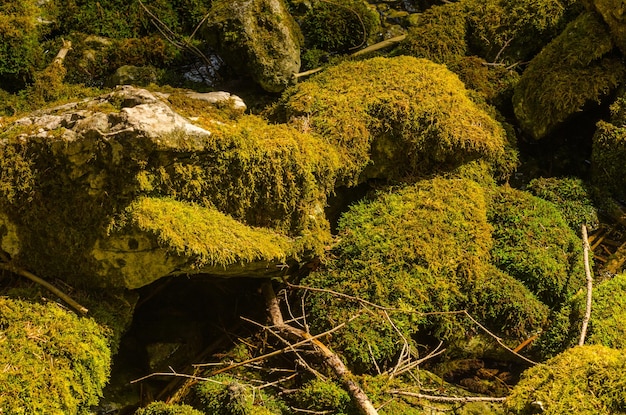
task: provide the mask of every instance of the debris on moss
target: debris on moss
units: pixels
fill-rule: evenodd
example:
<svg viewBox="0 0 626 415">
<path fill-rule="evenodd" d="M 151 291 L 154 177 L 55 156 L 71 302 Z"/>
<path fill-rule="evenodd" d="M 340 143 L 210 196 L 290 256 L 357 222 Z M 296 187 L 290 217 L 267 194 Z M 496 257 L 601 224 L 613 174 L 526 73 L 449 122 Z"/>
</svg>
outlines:
<svg viewBox="0 0 626 415">
<path fill-rule="evenodd" d="M 398 179 L 407 174 L 428 174 L 447 169 L 477 158 L 496 159 L 504 154 L 505 135 L 502 126 L 471 101 L 461 81 L 443 66 L 426 60 L 406 57 L 376 58 L 354 62 L 345 62 L 330 68 L 286 92 L 276 112 L 285 115 L 291 124 L 311 131 L 340 149 L 344 168 L 341 175 L 345 183 L 355 184 L 368 178 Z"/>
<path fill-rule="evenodd" d="M 438 315 L 437 313 L 467 309 L 481 317 L 497 332 L 513 337 L 525 335 L 542 326 L 546 319 L 547 309 L 519 284 L 511 284 L 511 278 L 488 265 L 489 252 L 492 246 L 491 227 L 487 222 L 485 192 L 475 183 L 466 179 L 434 179 L 419 182 L 413 186 L 380 193 L 374 200 L 353 205 L 340 221 L 339 240 L 333 251 L 334 255 L 321 271 L 310 274 L 301 283 L 343 293 L 401 311 L 391 312 L 389 316 L 405 339 L 411 339 L 422 330 L 441 339 L 451 341 L 463 337 L 467 326 L 452 316 Z M 380 368 L 390 365 L 402 346 L 402 342 L 384 314 L 373 309 L 348 325 L 346 329 L 333 335 L 332 347 L 343 354 L 351 365 L 361 371 L 375 370 L 374 359 Z M 309 323 L 316 332 L 327 330 L 359 313 L 360 303 L 328 294 L 310 294 L 307 298 L 310 302 Z M 429 317 L 422 313 L 435 313 Z"/>
<path fill-rule="evenodd" d="M 199 411 L 188 405 L 184 404 L 168 404 L 164 402 L 157 401 L 152 403 L 149 405 L 136 411 L 134 415 L 204 415 L 204 413 Z"/>
<path fill-rule="evenodd" d="M 523 74 L 515 89 L 513 100 L 515 114 L 522 128 L 537 140 L 550 133 L 554 128 L 583 107 L 588 102 L 599 101 L 618 86 L 626 73 L 626 68 L 621 57 L 612 52 L 615 47 L 601 19 L 593 13 L 589 12 L 583 14 L 567 26 L 562 33 L 542 50 L 531 62 Z"/>
<path fill-rule="evenodd" d="M 498 267 L 525 284 L 541 301 L 553 308 L 557 308 L 572 296 L 580 288 L 585 285 L 585 276 L 583 268 L 582 244 L 579 237 L 569 227 L 556 207 L 551 203 L 527 193 L 503 185 L 492 196 L 488 212 L 489 221 L 494 227 L 493 237 L 494 245 L 492 252 L 493 260 Z"/>
<path fill-rule="evenodd" d="M 568 350 L 542 364 L 533 367 L 524 372 L 518 385 L 514 388 L 505 405 L 507 414 L 526 414 L 536 410 L 548 415 L 558 415 L 570 413 L 594 415 L 599 414 L 618 414 L 626 412 L 626 383 L 623 374 L 626 369 L 626 355 L 623 350 L 617 350 L 602 346 L 579 346 Z"/>
<path fill-rule="evenodd" d="M 111 361 L 106 332 L 90 318 L 81 318 L 53 303 L 40 304 L 0 297 L 0 365 L 4 368 L 0 373 L 0 407 L 9 414 L 87 414 L 89 407 L 97 404 L 108 378 Z"/>
<path fill-rule="evenodd" d="M 226 375 L 217 375 L 210 380 L 199 383 L 195 389 L 196 395 L 202 403 L 200 406 L 207 414 L 222 415 L 272 415 L 281 413 L 279 404 L 267 396 L 263 391 L 257 390 L 250 385 L 237 381 L 236 379 Z"/>
</svg>

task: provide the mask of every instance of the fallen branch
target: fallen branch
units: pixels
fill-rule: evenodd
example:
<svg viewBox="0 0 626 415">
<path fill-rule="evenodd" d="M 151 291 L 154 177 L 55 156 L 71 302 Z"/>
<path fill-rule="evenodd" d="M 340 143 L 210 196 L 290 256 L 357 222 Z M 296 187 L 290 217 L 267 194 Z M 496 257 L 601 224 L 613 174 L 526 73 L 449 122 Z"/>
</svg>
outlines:
<svg viewBox="0 0 626 415">
<path fill-rule="evenodd" d="M 275 328 L 293 337 L 305 340 L 310 340 L 314 347 L 315 353 L 322 358 L 335 374 L 341 383 L 351 396 L 360 413 L 364 415 L 378 415 L 377 411 L 365 393 L 357 383 L 353 380 L 353 376 L 349 370 L 337 355 L 317 339 L 313 340 L 310 334 L 300 329 L 296 328 L 284 323 L 277 298 L 274 292 L 271 281 L 267 280 L 263 285 L 262 288 L 271 321 Z"/>
<path fill-rule="evenodd" d="M 590 248 L 588 240 L 586 225 L 583 224 L 581 230 L 582 230 L 583 246 L 583 252 L 584 266 L 587 285 L 586 308 L 585 315 L 583 319 L 580 337 L 578 345 L 581 346 L 584 344 L 588 326 L 591 315 L 592 298 L 593 280 L 590 269 L 589 262 L 589 252 Z"/>
<path fill-rule="evenodd" d="M 0 268 L 24 277 L 42 286 L 54 294 L 66 303 L 72 308 L 80 314 L 84 315 L 88 313 L 88 309 L 81 305 L 59 289 L 41 278 L 28 271 L 13 264 L 5 253 L 0 253 L 0 257 L 4 262 L 0 262 Z"/>
<path fill-rule="evenodd" d="M 468 397 L 454 397 L 431 395 L 424 394 L 406 391 L 396 390 L 391 390 L 387 393 L 394 395 L 399 395 L 412 397 L 420 399 L 428 400 L 433 402 L 446 403 L 458 403 L 481 402 L 503 402 L 508 398 L 504 397 L 478 397 L 474 396 Z"/>
</svg>

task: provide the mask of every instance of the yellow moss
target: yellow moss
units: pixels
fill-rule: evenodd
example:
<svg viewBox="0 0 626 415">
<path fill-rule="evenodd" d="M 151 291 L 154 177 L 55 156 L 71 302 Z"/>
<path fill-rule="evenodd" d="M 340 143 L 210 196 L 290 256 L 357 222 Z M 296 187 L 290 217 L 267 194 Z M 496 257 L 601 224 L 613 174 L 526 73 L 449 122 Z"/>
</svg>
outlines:
<svg viewBox="0 0 626 415">
<path fill-rule="evenodd" d="M 284 261 L 290 248 L 290 239 L 269 230 L 252 228 L 240 223 L 219 211 L 194 204 L 165 198 L 141 198 L 134 202 L 128 209 L 129 220 L 143 231 L 154 233 L 163 245 L 174 252 L 195 258 L 198 265 L 216 265 L 225 266 L 237 263 L 257 261 Z"/>
<path fill-rule="evenodd" d="M 505 137 L 504 128 L 469 98 L 462 82 L 443 66 L 426 60 L 409 57 L 379 58 L 354 62 L 344 62 L 297 86 L 286 93 L 277 112 L 283 111 L 293 125 L 312 131 L 341 150 L 343 167 L 342 178 L 352 184 L 359 182 L 359 176 L 397 178 L 409 173 L 427 173 L 482 157 L 493 159 L 502 156 Z"/>
</svg>

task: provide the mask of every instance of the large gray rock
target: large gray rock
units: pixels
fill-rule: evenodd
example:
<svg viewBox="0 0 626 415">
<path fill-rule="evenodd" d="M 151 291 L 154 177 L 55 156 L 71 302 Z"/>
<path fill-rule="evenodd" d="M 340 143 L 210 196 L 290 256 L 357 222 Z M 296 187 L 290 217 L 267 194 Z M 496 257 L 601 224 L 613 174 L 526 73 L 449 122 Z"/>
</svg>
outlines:
<svg viewBox="0 0 626 415">
<path fill-rule="evenodd" d="M 261 87 L 270 92 L 280 92 L 293 82 L 294 76 L 300 69 L 300 56 L 301 34 L 297 24 L 287 10 L 283 0 L 218 0 L 213 2 L 212 7 L 207 19 L 204 32 L 207 39 L 217 50 L 221 57 L 231 66 L 243 74 L 249 74 Z"/>
<path fill-rule="evenodd" d="M 169 96 L 127 86 L 100 97 L 37 112 L 0 127 L 0 247 L 15 263 L 45 278 L 60 278 L 76 285 L 138 288 L 165 276 L 198 273 L 234 277 L 266 277 L 279 275 L 293 252 L 294 236 L 305 227 L 304 222 L 328 229 L 323 212 L 328 185 L 313 173 L 318 167 L 306 167 L 310 154 L 297 155 L 302 149 L 289 128 L 269 126 L 257 117 L 241 116 L 247 127 L 237 127 L 237 121 L 224 117 L 218 120 L 219 110 L 207 102 L 208 96 L 197 97 L 182 90 Z M 227 114 L 241 113 L 238 102 L 229 96 L 220 105 L 233 105 Z M 187 119 L 173 109 L 173 101 L 181 110 L 192 108 L 198 115 Z M 306 194 L 296 187 L 309 180 L 312 193 Z M 318 152 L 321 145 L 316 142 L 309 145 Z M 285 177 L 293 177 L 293 185 L 287 182 Z M 319 180 L 323 189 L 314 190 Z M 294 157 L 303 160 L 294 164 Z"/>
</svg>

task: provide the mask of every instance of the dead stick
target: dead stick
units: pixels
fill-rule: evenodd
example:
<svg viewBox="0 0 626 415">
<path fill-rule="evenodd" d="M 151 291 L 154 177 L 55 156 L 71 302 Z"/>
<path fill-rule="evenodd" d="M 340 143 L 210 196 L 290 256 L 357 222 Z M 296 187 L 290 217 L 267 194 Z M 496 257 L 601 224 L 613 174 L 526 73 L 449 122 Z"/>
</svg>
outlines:
<svg viewBox="0 0 626 415">
<path fill-rule="evenodd" d="M 353 380 L 353 375 L 337 355 L 333 352 L 320 341 L 316 339 L 311 341 L 318 355 L 323 358 L 325 362 L 333 371 L 352 398 L 360 413 L 364 415 L 378 415 L 377 411 L 362 388 Z M 302 330 L 283 323 L 282 314 L 279 307 L 277 298 L 274 292 L 271 281 L 267 280 L 262 286 L 268 310 L 272 322 L 276 328 L 300 339 L 311 339 L 313 336 Z"/>
<path fill-rule="evenodd" d="M 395 395 L 400 395 L 418 398 L 428 400 L 433 402 L 448 403 L 454 403 L 485 402 L 503 402 L 508 398 L 504 397 L 478 397 L 474 396 L 468 397 L 455 397 L 441 396 L 429 395 L 418 393 L 406 391 L 396 390 L 391 390 L 387 393 Z"/>
<path fill-rule="evenodd" d="M 88 309 L 78 303 L 54 286 L 46 281 L 28 271 L 18 267 L 10 263 L 0 263 L 0 268 L 25 277 L 42 286 L 57 296 L 79 313 L 83 315 L 88 314 Z"/>
<path fill-rule="evenodd" d="M 587 230 L 586 225 L 582 224 L 583 251 L 584 265 L 587 286 L 586 309 L 582 324 L 581 332 L 579 342 L 579 347 L 584 344 L 589 321 L 591 316 L 592 296 L 593 280 L 590 269 L 589 262 L 589 252 L 590 248 L 587 235 Z"/>
</svg>

